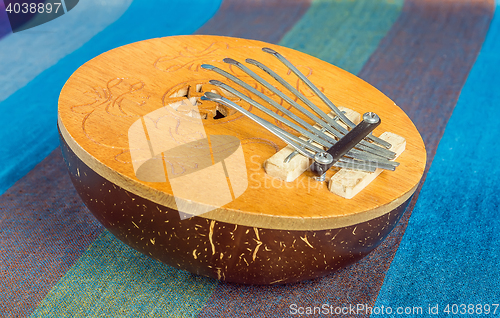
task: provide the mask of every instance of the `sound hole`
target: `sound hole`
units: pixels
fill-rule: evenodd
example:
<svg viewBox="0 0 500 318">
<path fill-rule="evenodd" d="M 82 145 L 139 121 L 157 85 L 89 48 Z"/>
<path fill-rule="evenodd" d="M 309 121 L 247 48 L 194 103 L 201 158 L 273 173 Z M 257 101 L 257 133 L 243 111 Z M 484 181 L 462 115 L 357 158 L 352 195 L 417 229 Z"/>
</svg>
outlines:
<svg viewBox="0 0 500 318">
<path fill-rule="evenodd" d="M 221 89 L 208 83 L 206 84 L 186 85 L 168 96 L 174 103 L 169 103 L 172 108 L 179 112 L 191 117 L 200 117 L 205 120 L 220 120 L 236 112 L 223 105 L 215 103 L 211 101 L 201 101 L 200 98 L 204 93 L 206 91 L 211 91 L 225 96 L 229 98 L 234 99 L 235 96 L 225 91 L 221 91 Z"/>
<path fill-rule="evenodd" d="M 212 118 L 215 119 L 219 119 L 224 118 L 227 116 L 225 115 L 221 112 L 222 111 L 216 110 L 216 115 Z"/>
</svg>

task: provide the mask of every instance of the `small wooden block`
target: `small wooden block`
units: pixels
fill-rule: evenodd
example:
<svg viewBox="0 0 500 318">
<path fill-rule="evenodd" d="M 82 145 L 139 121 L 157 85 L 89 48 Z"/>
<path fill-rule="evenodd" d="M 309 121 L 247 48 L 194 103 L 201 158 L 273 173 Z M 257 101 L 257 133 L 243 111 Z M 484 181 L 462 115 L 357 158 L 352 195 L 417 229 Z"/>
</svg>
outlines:
<svg viewBox="0 0 500 318">
<path fill-rule="evenodd" d="M 360 113 L 357 112 L 348 108 L 342 106 L 338 106 L 338 109 L 342 112 L 344 112 L 345 116 L 352 122 L 356 125 L 360 123 L 361 121 L 361 117 Z M 338 123 L 342 126 L 347 129 L 347 127 L 342 121 L 338 121 Z M 336 116 L 333 112 L 332 112 L 328 114 L 328 115 L 333 118 Z"/>
<path fill-rule="evenodd" d="M 287 182 L 292 182 L 301 174 L 307 170 L 310 164 L 308 158 L 300 154 L 295 155 L 287 164 L 283 161 L 295 150 L 291 147 L 287 146 L 265 161 L 264 166 L 266 172 L 269 176 L 280 179 Z"/>
<path fill-rule="evenodd" d="M 333 175 L 329 182 L 329 186 L 328 187 L 330 191 L 344 198 L 349 199 L 353 198 L 357 194 L 372 182 L 384 169 L 378 169 L 372 173 L 352 170 L 343 168 Z M 390 132 L 385 132 L 379 137 L 382 139 L 392 144 L 391 150 L 396 152 L 396 159 L 405 150 L 406 142 L 405 138 Z"/>
<path fill-rule="evenodd" d="M 284 163 L 284 161 L 294 150 L 291 146 L 286 146 L 264 162 L 264 166 L 266 173 L 270 176 L 288 182 L 293 182 L 295 179 L 309 168 L 310 163 L 308 158 L 300 154 L 295 155 L 288 163 Z M 359 123 L 361 119 L 360 114 L 350 109 L 341 106 L 337 108 L 341 111 L 344 111 L 346 116 L 355 124 Z M 328 115 L 333 118 L 337 115 L 330 113 Z M 319 125 L 314 125 L 315 128 L 321 129 Z M 321 148 L 321 146 L 315 143 L 312 143 L 316 146 Z M 333 137 L 329 132 L 325 133 Z M 345 126 L 340 122 L 341 125 Z"/>
</svg>

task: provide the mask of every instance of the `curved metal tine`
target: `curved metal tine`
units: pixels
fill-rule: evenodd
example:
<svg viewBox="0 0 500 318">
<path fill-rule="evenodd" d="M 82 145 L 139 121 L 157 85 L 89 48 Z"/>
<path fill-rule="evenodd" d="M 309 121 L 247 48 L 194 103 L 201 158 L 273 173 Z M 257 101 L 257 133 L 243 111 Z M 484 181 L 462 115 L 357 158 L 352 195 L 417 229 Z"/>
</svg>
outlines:
<svg viewBox="0 0 500 318">
<path fill-rule="evenodd" d="M 362 162 L 350 159 L 340 158 L 333 166 L 341 168 L 346 168 L 354 170 L 358 170 L 370 172 L 375 172 L 376 168 L 380 168 L 377 165 L 369 162 Z"/>
<path fill-rule="evenodd" d="M 214 66 L 207 64 L 200 65 L 202 68 L 214 71 L 230 80 L 247 90 L 254 94 L 268 103 L 272 106 L 280 111 L 284 114 L 310 131 L 331 143 L 332 144 L 336 142 L 335 139 L 323 133 L 304 120 L 293 113 L 275 101 L 248 84 L 234 76 L 223 70 Z"/>
<path fill-rule="evenodd" d="M 392 165 L 384 163 L 371 161 L 372 160 L 362 160 L 343 157 L 338 161 L 346 162 L 350 163 L 349 162 L 366 165 L 367 167 L 371 167 L 378 168 L 386 170 L 395 171 L 396 167 Z"/>
<path fill-rule="evenodd" d="M 269 83 L 261 77 L 239 62 L 230 58 L 226 58 L 222 60 L 226 63 L 236 66 L 246 73 L 259 83 L 297 109 L 309 118 L 320 125 L 325 128 L 337 137 L 340 138 L 347 132 L 347 130 L 327 116 L 330 120 L 330 127 L 322 120 L 294 101 L 288 96 L 284 94 Z M 247 62 L 252 59 L 246 59 Z"/>
<path fill-rule="evenodd" d="M 280 54 L 274 50 L 270 48 L 263 48 L 262 50 L 275 56 L 286 66 L 294 73 L 325 103 L 331 110 L 335 112 L 344 123 L 351 128 L 355 126 L 345 115 L 341 113 L 339 109 L 306 77 L 291 63 L 284 57 Z M 370 134 L 367 138 L 376 143 L 385 147 L 389 149 L 393 145 L 381 139 Z"/>
<path fill-rule="evenodd" d="M 217 86 L 223 89 L 240 98 L 265 113 L 269 116 L 279 121 L 312 140 L 328 148 L 334 145 L 333 144 L 320 138 L 309 131 L 292 122 L 285 118 L 278 115 L 274 112 L 262 105 L 240 92 L 224 83 L 217 80 L 210 80 L 209 83 L 213 85 Z"/>
<path fill-rule="evenodd" d="M 206 92 L 202 98 L 202 100 L 209 100 L 226 105 L 242 113 L 274 134 L 303 155 L 312 159 L 313 155 L 306 150 L 309 149 L 315 153 L 325 151 L 289 133 L 261 118 L 257 116 L 233 102 L 217 94 L 210 92 Z M 345 166 L 352 169 L 371 172 L 375 170 L 371 167 L 377 166 L 377 163 L 360 161 L 347 158 L 341 158 L 339 166 Z"/>
<path fill-rule="evenodd" d="M 298 156 L 298 152 L 296 151 L 294 151 L 288 155 L 283 161 L 285 163 L 289 163 L 297 154 Z"/>
<path fill-rule="evenodd" d="M 378 158 L 373 158 L 373 156 L 369 156 L 366 152 L 361 151 L 357 149 L 350 149 L 352 150 L 343 156 L 354 159 L 363 161 L 367 161 L 375 163 L 378 165 L 382 166 L 391 167 L 391 168 L 385 170 L 393 170 L 392 167 L 396 167 L 400 165 L 400 163 L 399 162 L 391 161 L 386 159 Z"/>
<path fill-rule="evenodd" d="M 326 140 L 332 144 L 336 143 L 335 139 L 323 133 L 319 130 L 314 127 L 269 97 L 262 93 L 257 90 L 253 87 L 236 77 L 221 69 L 212 65 L 207 64 L 203 64 L 201 67 L 208 70 L 211 70 L 223 76 L 249 91 L 265 101 L 304 127 L 315 134 Z M 394 155 L 388 156 L 390 157 L 379 155 L 378 153 L 374 153 L 373 160 L 382 159 L 392 159 Z M 371 152 L 367 148 L 362 145 L 358 145 L 357 148 Z"/>
<path fill-rule="evenodd" d="M 237 90 L 228 85 L 217 80 L 210 80 L 209 83 L 221 88 L 238 97 L 262 111 L 271 117 L 279 121 L 310 139 L 304 142 L 308 143 L 314 141 L 328 149 L 334 145 L 318 137 L 307 130 L 280 116 L 270 110 Z M 387 165 L 397 165 L 399 164 L 380 158 L 375 158 L 367 153 L 354 149 L 346 154 L 354 159 L 374 162 L 382 166 Z M 323 133 L 321 129 L 316 132 Z"/>
<path fill-rule="evenodd" d="M 318 107 L 308 99 L 301 93 L 277 74 L 269 68 L 263 64 L 253 59 L 246 59 L 247 63 L 254 65 L 258 67 L 268 74 L 278 82 L 301 100 L 325 121 L 337 130 L 343 135 L 347 134 L 348 130 L 341 126 L 333 119 L 325 113 Z M 395 153 L 387 149 L 371 143 L 362 140 L 358 146 L 364 150 L 369 151 L 369 149 L 373 149 L 377 154 L 383 157 L 388 159 L 392 159 L 395 157 Z M 287 96 L 278 90 L 276 90 L 273 86 L 266 82 L 271 87 L 266 87 L 282 97 L 281 95 Z M 294 101 L 292 101 L 294 106 L 300 110 L 301 106 Z M 264 85 L 266 84 L 260 83 Z M 252 76 L 251 74 L 248 75 Z M 299 107 L 295 106 L 298 105 Z"/>
<path fill-rule="evenodd" d="M 265 128 L 278 135 L 278 137 L 282 136 L 286 138 L 292 147 L 302 149 L 307 149 L 311 150 L 316 153 L 317 152 L 323 151 L 323 149 L 317 147 L 312 144 L 305 141 L 290 133 L 250 112 L 240 106 L 221 96 L 221 98 L 217 100 L 215 99 L 211 99 L 217 102 L 221 103 L 234 109 L 242 113 L 251 119 L 260 124 Z M 303 146 L 298 148 L 294 143 Z M 308 153 L 308 158 L 310 155 Z"/>
<path fill-rule="evenodd" d="M 277 74 L 269 68 L 263 64 L 253 59 L 246 59 L 245 61 L 250 64 L 254 65 L 258 67 L 267 73 L 286 88 L 293 94 L 300 99 L 318 115 L 326 122 L 332 127 L 339 131 L 343 135 L 347 133 L 348 131 L 329 116 L 327 115 L 318 107 L 309 100 L 301 93 Z M 302 107 L 294 101 L 293 102 L 295 107 L 302 111 Z M 275 87 L 270 84 L 268 88 L 274 91 Z M 288 97 L 280 92 L 279 90 L 276 90 L 275 93 L 284 95 L 284 96 Z M 343 136 L 337 136 L 340 138 Z M 261 83 L 266 86 L 265 84 Z M 298 105 L 299 107 L 295 106 Z"/>
<path fill-rule="evenodd" d="M 209 100 L 226 105 L 227 106 L 240 112 L 263 127 L 271 132 L 291 146 L 296 150 L 305 156 L 309 158 L 313 158 L 312 154 L 305 150 L 305 148 L 311 149 L 314 153 L 323 151 L 323 149 L 318 148 L 311 144 L 309 144 L 297 137 L 287 132 L 263 119 L 255 115 L 247 110 L 227 99 L 215 93 L 210 92 L 206 92 L 202 98 L 202 100 Z M 295 144 L 298 143 L 299 145 Z"/>
</svg>

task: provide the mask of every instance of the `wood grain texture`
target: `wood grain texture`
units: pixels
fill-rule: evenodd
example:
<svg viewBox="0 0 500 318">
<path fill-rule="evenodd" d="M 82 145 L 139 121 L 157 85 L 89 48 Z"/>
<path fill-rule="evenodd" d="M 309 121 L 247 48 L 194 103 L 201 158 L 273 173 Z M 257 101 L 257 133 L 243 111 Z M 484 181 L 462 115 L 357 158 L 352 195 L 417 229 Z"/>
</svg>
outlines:
<svg viewBox="0 0 500 318">
<path fill-rule="evenodd" d="M 221 62 L 225 56 L 242 61 L 249 56 L 271 66 L 275 70 L 309 96 L 309 91 L 270 55 L 262 52 L 260 48 L 268 46 L 283 54 L 321 88 L 336 105 L 349 107 L 358 112 L 375 111 L 383 120 L 375 132 L 390 131 L 402 136 L 407 140 L 406 150 L 398 160 L 401 164 L 396 172 L 384 173 L 352 201 L 332 195 L 324 184 L 313 181 L 306 175 L 300 176 L 292 187 L 269 180 L 264 171 L 262 163 L 285 144 L 239 114 L 228 110 L 227 117 L 213 120 L 209 113 L 219 105 L 204 103 L 198 107 L 209 115 L 203 123 L 207 135 L 235 135 L 242 143 L 249 183 L 243 194 L 231 202 L 204 214 L 204 218 L 236 224 L 265 228 L 302 230 L 338 228 L 364 222 L 385 214 L 403 203 L 412 195 L 425 167 L 425 150 L 421 137 L 413 124 L 403 111 L 377 89 L 353 75 L 327 63 L 297 51 L 262 42 L 215 36 L 179 36 L 138 42 L 112 50 L 97 57 L 80 67 L 71 77 L 62 90 L 59 101 L 59 126 L 62 136 L 74 153 L 87 165 L 107 180 L 137 195 L 169 208 L 176 208 L 170 182 L 148 182 L 139 180 L 134 173 L 126 132 L 135 121 L 160 108 L 164 107 L 183 120 L 189 120 L 189 115 L 179 113 L 169 105 L 180 101 L 184 97 L 175 97 L 175 93 L 190 86 L 188 97 L 200 96 L 204 90 L 212 90 L 207 80 L 214 79 L 224 80 L 219 75 L 199 68 L 202 63 L 209 63 L 242 77 L 240 72 Z M 326 112 L 326 106 L 314 97 L 310 98 Z M 264 118 L 264 114 L 251 110 Z"/>
</svg>

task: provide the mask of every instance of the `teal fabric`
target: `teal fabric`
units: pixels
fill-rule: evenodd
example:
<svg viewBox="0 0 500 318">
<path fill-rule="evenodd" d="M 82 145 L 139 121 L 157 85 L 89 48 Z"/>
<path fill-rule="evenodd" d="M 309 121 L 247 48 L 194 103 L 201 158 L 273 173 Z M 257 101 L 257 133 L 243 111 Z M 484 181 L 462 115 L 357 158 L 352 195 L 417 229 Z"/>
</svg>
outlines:
<svg viewBox="0 0 500 318">
<path fill-rule="evenodd" d="M 207 299 L 217 285 L 217 281 L 195 275 L 169 267 L 134 250 L 124 244 L 107 231 L 104 231 L 89 248 L 89 249 L 48 294 L 30 317 L 163 317 L 167 316 L 180 317 L 193 317 L 202 309 Z"/>
<path fill-rule="evenodd" d="M 404 0 L 386 0 L 380 1 L 366 0 L 362 1 L 342 0 L 333 1 L 325 0 L 314 0 L 309 9 L 299 22 L 282 38 L 280 44 L 309 54 L 337 66 L 354 74 L 358 73 L 399 16 Z"/>
</svg>

